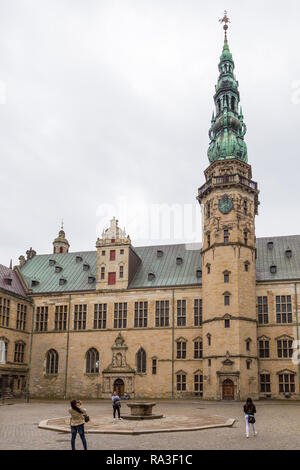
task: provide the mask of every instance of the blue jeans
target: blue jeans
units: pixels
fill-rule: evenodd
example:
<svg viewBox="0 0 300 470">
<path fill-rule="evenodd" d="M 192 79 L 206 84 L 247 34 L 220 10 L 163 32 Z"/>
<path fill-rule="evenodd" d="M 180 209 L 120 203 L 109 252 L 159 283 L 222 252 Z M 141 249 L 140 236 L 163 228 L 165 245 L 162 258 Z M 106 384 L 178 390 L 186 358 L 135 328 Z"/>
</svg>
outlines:
<svg viewBox="0 0 300 470">
<path fill-rule="evenodd" d="M 71 444 L 72 450 L 76 450 L 75 447 L 75 441 L 77 433 L 78 432 L 83 444 L 84 450 L 87 450 L 87 445 L 84 432 L 84 424 L 80 424 L 82 425 L 72 426 L 71 427 Z"/>
</svg>

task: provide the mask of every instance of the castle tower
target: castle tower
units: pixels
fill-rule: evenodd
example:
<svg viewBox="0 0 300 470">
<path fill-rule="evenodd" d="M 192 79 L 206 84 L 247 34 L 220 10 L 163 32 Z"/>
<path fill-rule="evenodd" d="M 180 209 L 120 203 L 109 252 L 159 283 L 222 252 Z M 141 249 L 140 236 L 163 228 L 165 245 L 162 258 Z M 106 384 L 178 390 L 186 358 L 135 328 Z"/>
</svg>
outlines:
<svg viewBox="0 0 300 470">
<path fill-rule="evenodd" d="M 100 290 L 114 290 L 127 289 L 129 284 L 137 269 L 141 261 L 140 259 L 132 247 L 130 237 L 126 235 L 125 230 L 122 230 L 118 225 L 118 220 L 114 217 L 110 223 L 110 227 L 103 231 L 101 238 L 98 238 L 96 243 L 97 253 L 97 271 L 96 288 Z"/>
<path fill-rule="evenodd" d="M 65 233 L 63 229 L 63 222 L 58 236 L 53 242 L 53 252 L 54 254 L 61 253 L 67 253 L 69 252 L 69 248 L 70 246 L 68 241 L 65 236 Z"/>
<path fill-rule="evenodd" d="M 237 81 L 234 74 L 234 63 L 227 40 L 228 18 L 226 12 L 224 18 L 220 21 L 225 23 L 225 39 L 219 65 L 219 77 L 214 98 L 216 110 L 213 114 L 209 134 L 210 140 L 208 155 L 210 164 L 205 173 L 206 182 L 198 191 L 198 200 L 201 205 L 203 224 L 202 242 L 203 282 L 202 286 L 203 296 L 203 355 L 204 399 L 243 399 L 249 396 L 256 398 L 258 394 L 258 372 L 256 310 L 255 216 L 258 212 L 258 193 L 257 184 L 252 179 L 251 167 L 248 163 L 247 148 L 244 138 L 246 129 L 241 108 Z"/>
</svg>

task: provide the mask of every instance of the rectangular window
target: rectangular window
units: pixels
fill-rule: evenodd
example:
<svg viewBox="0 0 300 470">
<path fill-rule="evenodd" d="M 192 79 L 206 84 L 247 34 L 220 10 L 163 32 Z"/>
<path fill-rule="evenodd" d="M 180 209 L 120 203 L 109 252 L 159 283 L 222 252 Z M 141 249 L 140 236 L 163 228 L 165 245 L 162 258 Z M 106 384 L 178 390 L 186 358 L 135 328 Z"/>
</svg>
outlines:
<svg viewBox="0 0 300 470">
<path fill-rule="evenodd" d="M 194 344 L 194 359 L 199 359 L 203 357 L 203 345 L 202 341 L 195 341 Z"/>
<path fill-rule="evenodd" d="M 0 326 L 4 327 L 8 327 L 9 325 L 10 304 L 10 300 L 5 298 L 0 297 Z"/>
<path fill-rule="evenodd" d="M 201 374 L 195 374 L 194 377 L 194 392 L 195 396 L 202 396 L 203 394 L 203 375 Z"/>
<path fill-rule="evenodd" d="M 139 328 L 147 327 L 148 311 L 148 302 L 135 302 L 135 310 L 134 323 L 134 327 Z"/>
<path fill-rule="evenodd" d="M 101 267 L 101 280 L 104 280 L 105 278 L 105 267 Z"/>
<path fill-rule="evenodd" d="M 110 250 L 110 261 L 114 261 L 116 258 L 116 251 L 114 250 Z"/>
<path fill-rule="evenodd" d="M 229 243 L 229 230 L 224 230 L 224 242 L 225 244 Z"/>
<path fill-rule="evenodd" d="M 157 360 L 158 359 L 154 358 L 152 360 L 152 374 L 155 375 L 157 374 Z"/>
<path fill-rule="evenodd" d="M 37 307 L 36 314 L 35 331 L 41 331 L 39 332 L 46 331 L 47 331 L 48 321 L 48 306 L 40 306 L 42 307 Z"/>
<path fill-rule="evenodd" d="M 156 309 L 155 326 L 158 327 L 165 327 L 169 326 L 169 301 L 156 301 Z"/>
<path fill-rule="evenodd" d="M 230 328 L 230 320 L 229 319 L 225 319 L 225 326 L 224 324 L 225 328 Z"/>
<path fill-rule="evenodd" d="M 94 329 L 104 329 L 106 328 L 107 314 L 107 304 L 94 304 Z"/>
<path fill-rule="evenodd" d="M 209 233 L 207 236 L 207 242 L 209 248 L 211 244 L 211 237 Z"/>
<path fill-rule="evenodd" d="M 244 244 L 247 245 L 248 241 L 248 234 L 245 230 L 244 232 Z"/>
<path fill-rule="evenodd" d="M 225 295 L 224 298 L 224 304 L 225 306 L 229 306 L 230 304 L 230 297 L 229 295 Z"/>
<path fill-rule="evenodd" d="M 229 283 L 229 275 L 230 274 L 226 273 L 224 275 L 224 283 Z"/>
<path fill-rule="evenodd" d="M 247 215 L 248 207 L 247 206 L 247 202 L 248 201 L 244 200 L 243 205 L 244 211 L 244 215 Z"/>
<path fill-rule="evenodd" d="M 86 328 L 86 322 L 87 308 L 87 304 L 78 304 L 74 306 L 74 330 L 85 330 Z"/>
<path fill-rule="evenodd" d="M 268 374 L 261 374 L 260 377 L 260 392 L 263 393 L 269 393 L 271 392 L 271 388 L 270 375 Z"/>
<path fill-rule="evenodd" d="M 202 299 L 194 299 L 194 326 L 201 326 L 202 324 Z"/>
<path fill-rule="evenodd" d="M 278 358 L 291 358 L 293 355 L 293 340 L 278 340 L 277 343 Z"/>
<path fill-rule="evenodd" d="M 177 380 L 177 391 L 186 391 L 186 375 L 182 374 L 179 374 L 176 376 Z"/>
<path fill-rule="evenodd" d="M 108 276 L 108 285 L 115 285 L 116 283 L 116 274 L 115 272 L 113 273 L 109 273 Z"/>
<path fill-rule="evenodd" d="M 22 304 L 17 304 L 17 312 L 16 329 L 24 331 L 26 328 L 26 322 L 27 310 L 27 306 Z"/>
<path fill-rule="evenodd" d="M 289 295 L 285 296 L 276 296 L 276 319 L 277 323 L 292 323 L 292 304 L 291 297 L 292 296 Z"/>
<path fill-rule="evenodd" d="M 269 358 L 270 356 L 269 341 L 267 340 L 261 340 L 258 342 L 259 348 L 259 357 L 262 358 Z"/>
<path fill-rule="evenodd" d="M 124 303 L 115 303 L 114 306 L 114 328 L 126 328 L 127 326 L 127 304 L 126 302 Z"/>
<path fill-rule="evenodd" d="M 186 342 L 182 341 L 178 341 L 177 344 L 177 359 L 185 359 L 186 357 Z"/>
<path fill-rule="evenodd" d="M 25 362 L 24 361 L 24 351 L 25 347 L 24 343 L 18 342 L 20 343 L 15 343 L 14 360 L 14 362 L 21 363 Z"/>
<path fill-rule="evenodd" d="M 209 202 L 207 205 L 207 218 L 210 218 L 211 214 L 211 207 Z"/>
<path fill-rule="evenodd" d="M 55 309 L 55 324 L 54 329 L 58 331 L 65 331 L 67 328 L 67 309 L 68 309 L 67 305 L 57 305 Z"/>
<path fill-rule="evenodd" d="M 258 323 L 261 324 L 268 324 L 268 297 L 266 296 L 259 296 L 261 297 L 257 297 L 257 306 Z"/>
<path fill-rule="evenodd" d="M 120 266 L 119 271 L 120 278 L 123 278 L 124 276 L 124 267 L 122 266 Z"/>
<path fill-rule="evenodd" d="M 279 377 L 279 393 L 294 393 L 295 391 L 295 376 L 292 374 L 280 374 Z"/>
<path fill-rule="evenodd" d="M 177 300 L 177 326 L 186 326 L 186 300 Z"/>
</svg>

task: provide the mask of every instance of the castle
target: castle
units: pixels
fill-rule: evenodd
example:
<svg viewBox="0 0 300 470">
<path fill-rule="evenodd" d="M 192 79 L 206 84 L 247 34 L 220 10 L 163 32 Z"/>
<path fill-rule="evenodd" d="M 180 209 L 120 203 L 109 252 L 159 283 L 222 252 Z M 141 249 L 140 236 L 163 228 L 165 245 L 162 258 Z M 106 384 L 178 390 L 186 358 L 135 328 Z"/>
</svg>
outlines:
<svg viewBox="0 0 300 470">
<path fill-rule="evenodd" d="M 255 399 L 264 398 L 299 399 L 299 367 L 293 357 L 298 336 L 298 299 L 300 272 L 300 236 L 255 238 L 255 217 L 258 213 L 259 199 L 258 184 L 253 180 L 245 140 L 246 127 L 240 104 L 238 85 L 234 72 L 235 65 L 229 48 L 225 26 L 225 40 L 219 64 L 219 77 L 214 97 L 215 107 L 211 122 L 208 154 L 209 164 L 197 196 L 202 210 L 202 248 L 183 244 L 140 247 L 132 246 L 130 238 L 119 226 L 115 217 L 97 240 L 95 251 L 71 252 L 63 227 L 54 241 L 52 254 L 38 255 L 31 247 L 13 270 L 0 264 L 0 391 L 2 395 L 29 393 L 36 397 L 80 397 L 109 398 L 114 390 L 133 398 L 154 397 L 174 398 L 191 397 L 220 400 L 242 400 L 249 396 Z"/>
</svg>

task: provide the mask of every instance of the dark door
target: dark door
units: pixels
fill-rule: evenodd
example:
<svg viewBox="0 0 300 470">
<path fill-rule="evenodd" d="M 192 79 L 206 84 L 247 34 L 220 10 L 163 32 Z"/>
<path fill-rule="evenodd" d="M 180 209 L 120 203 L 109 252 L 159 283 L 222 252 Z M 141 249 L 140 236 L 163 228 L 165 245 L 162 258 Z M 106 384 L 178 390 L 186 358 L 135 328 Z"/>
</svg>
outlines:
<svg viewBox="0 0 300 470">
<path fill-rule="evenodd" d="M 116 391 L 119 396 L 120 397 L 124 395 L 124 384 L 123 380 L 119 379 L 117 379 L 114 383 L 114 391 Z"/>
<path fill-rule="evenodd" d="M 222 386 L 223 396 L 223 400 L 234 400 L 234 383 L 229 379 L 228 379 L 224 381 Z"/>
</svg>

